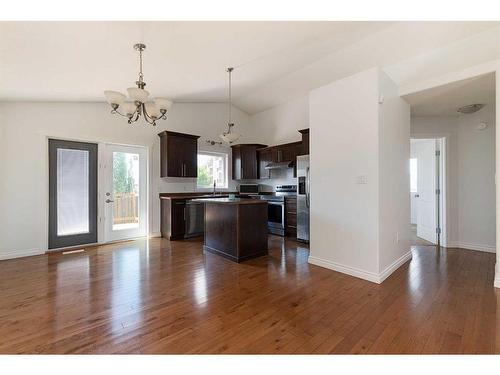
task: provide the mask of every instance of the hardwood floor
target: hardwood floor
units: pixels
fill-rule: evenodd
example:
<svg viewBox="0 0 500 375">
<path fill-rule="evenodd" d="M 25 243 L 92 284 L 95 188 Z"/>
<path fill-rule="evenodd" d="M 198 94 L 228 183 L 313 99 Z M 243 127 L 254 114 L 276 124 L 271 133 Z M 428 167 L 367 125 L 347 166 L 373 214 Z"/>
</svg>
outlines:
<svg viewBox="0 0 500 375">
<path fill-rule="evenodd" d="M 0 262 L 0 353 L 500 353 L 499 293 L 493 286 L 495 254 L 452 249 L 437 251 L 432 247 L 414 247 L 413 259 L 380 285 L 307 264 L 308 247 L 292 241 L 270 236 L 270 255 L 237 264 L 211 253 L 202 254 L 200 240 L 172 242 L 162 239 L 143 240 L 93 248 L 83 253 L 45 255 Z"/>
</svg>

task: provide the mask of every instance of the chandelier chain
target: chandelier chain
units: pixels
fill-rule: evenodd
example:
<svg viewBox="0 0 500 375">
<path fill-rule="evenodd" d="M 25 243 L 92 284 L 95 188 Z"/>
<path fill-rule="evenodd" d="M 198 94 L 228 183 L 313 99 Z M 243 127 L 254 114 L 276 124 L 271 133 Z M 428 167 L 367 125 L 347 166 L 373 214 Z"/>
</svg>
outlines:
<svg viewBox="0 0 500 375">
<path fill-rule="evenodd" d="M 229 99 L 228 112 L 228 124 L 231 124 L 232 110 L 232 90 L 231 92 L 232 84 L 231 78 L 232 76 L 232 72 L 234 68 L 230 67 L 226 69 L 228 70 L 229 76 L 228 95 Z"/>
<path fill-rule="evenodd" d="M 139 51 L 139 81 L 141 81 L 142 82 L 144 77 L 143 74 L 143 68 L 142 51 L 142 47 Z"/>
</svg>

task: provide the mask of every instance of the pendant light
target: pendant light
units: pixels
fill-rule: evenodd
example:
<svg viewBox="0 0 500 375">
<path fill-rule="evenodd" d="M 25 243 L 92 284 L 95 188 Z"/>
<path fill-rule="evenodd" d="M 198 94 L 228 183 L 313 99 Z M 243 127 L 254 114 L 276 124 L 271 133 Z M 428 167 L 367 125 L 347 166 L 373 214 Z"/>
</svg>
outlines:
<svg viewBox="0 0 500 375">
<path fill-rule="evenodd" d="M 241 135 L 230 130 L 234 127 L 234 123 L 233 123 L 231 118 L 232 112 L 232 108 L 231 85 L 231 75 L 234 68 L 232 67 L 227 68 L 228 76 L 228 95 L 229 99 L 228 104 L 228 127 L 227 131 L 220 134 L 220 138 L 225 142 L 229 144 L 233 143 L 239 139 Z"/>
</svg>

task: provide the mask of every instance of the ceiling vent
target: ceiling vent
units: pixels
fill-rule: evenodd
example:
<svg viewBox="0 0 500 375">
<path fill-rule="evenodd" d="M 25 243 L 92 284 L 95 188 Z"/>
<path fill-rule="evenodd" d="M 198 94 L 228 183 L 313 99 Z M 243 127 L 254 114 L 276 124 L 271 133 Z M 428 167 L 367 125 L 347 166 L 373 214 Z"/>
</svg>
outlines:
<svg viewBox="0 0 500 375">
<path fill-rule="evenodd" d="M 477 112 L 485 106 L 484 104 L 473 104 L 464 106 L 458 108 L 457 112 L 464 114 L 469 114 Z"/>
</svg>

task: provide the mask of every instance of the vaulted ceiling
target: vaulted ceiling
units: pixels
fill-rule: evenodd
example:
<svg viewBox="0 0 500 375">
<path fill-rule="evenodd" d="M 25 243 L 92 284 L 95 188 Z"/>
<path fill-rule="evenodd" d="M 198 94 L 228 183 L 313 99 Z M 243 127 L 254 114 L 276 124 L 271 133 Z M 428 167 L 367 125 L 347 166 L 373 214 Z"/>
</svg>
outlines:
<svg viewBox="0 0 500 375">
<path fill-rule="evenodd" d="M 0 22 L 0 100 L 17 101 L 103 101 L 103 89 L 123 91 L 137 80 L 138 56 L 131 46 L 138 41 L 148 45 L 144 55 L 144 72 L 148 90 L 157 96 L 167 96 L 175 101 L 204 102 L 221 102 L 227 99 L 227 81 L 226 66 L 236 66 L 233 76 L 233 91 L 236 106 L 249 113 L 256 113 L 306 93 L 311 89 L 374 66 L 380 66 L 399 84 L 405 84 L 453 69 L 458 69 L 499 57 L 498 44 L 498 23 L 492 22 Z"/>
</svg>

